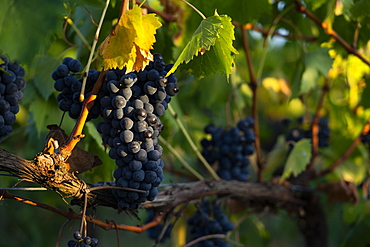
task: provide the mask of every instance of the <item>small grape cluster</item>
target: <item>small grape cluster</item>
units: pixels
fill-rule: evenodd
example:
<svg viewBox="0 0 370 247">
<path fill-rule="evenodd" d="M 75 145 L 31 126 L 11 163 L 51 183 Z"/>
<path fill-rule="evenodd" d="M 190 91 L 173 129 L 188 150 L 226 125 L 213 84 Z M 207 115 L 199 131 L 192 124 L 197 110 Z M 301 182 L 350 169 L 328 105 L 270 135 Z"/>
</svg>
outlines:
<svg viewBox="0 0 370 247">
<path fill-rule="evenodd" d="M 147 235 L 150 239 L 157 240 L 160 236 L 163 230 L 164 226 L 165 225 L 159 224 L 146 230 L 147 234 Z M 145 221 L 145 223 L 148 223 L 154 220 L 156 216 L 155 211 L 152 209 L 147 209 L 148 215 Z M 163 235 L 160 240 L 161 244 L 163 242 L 170 237 L 172 226 L 170 225 L 171 226 L 167 227 Z"/>
<path fill-rule="evenodd" d="M 102 136 L 103 142 L 111 147 L 108 155 L 115 160 L 117 167 L 114 173 L 117 186 L 143 190 L 146 193 L 120 190 L 113 190 L 118 200 L 118 209 L 139 208 L 141 203 L 147 200 L 154 200 L 158 193 L 157 188 L 164 178 L 163 171 L 164 162 L 160 159 L 163 150 L 158 141 L 158 137 L 164 126 L 159 118 L 167 108 L 172 96 L 176 95 L 179 91 L 176 77 L 172 74 L 165 78 L 166 73 L 172 68 L 172 64 L 165 65 L 161 54 L 154 54 L 154 58 L 145 69 L 138 72 L 125 73 L 125 69 L 120 70 L 116 69 L 107 72 L 101 91 L 97 98 L 100 103 L 100 112 L 104 121 L 97 125 L 97 130 Z"/>
<path fill-rule="evenodd" d="M 26 82 L 24 78 L 25 74 L 25 69 L 18 64 L 20 63 L 13 61 L 12 63 L 5 55 L 0 55 L 0 141 L 5 137 L 9 135 L 12 131 L 12 123 L 13 125 L 17 117 L 15 116 L 19 111 L 19 104 L 23 96 L 22 90 L 26 87 Z"/>
<path fill-rule="evenodd" d="M 220 205 L 215 201 L 205 201 L 201 203 L 200 207 L 191 218 L 188 219 L 188 224 L 190 227 L 190 232 L 194 240 L 203 236 L 215 234 L 226 234 L 230 231 L 234 229 L 234 225 L 229 221 L 227 216 L 223 213 Z M 198 243 L 197 247 L 229 247 L 229 244 L 220 238 L 215 238 L 213 239 L 205 240 Z"/>
<path fill-rule="evenodd" d="M 285 138 L 287 142 L 297 142 L 304 138 L 312 139 L 312 133 L 311 128 L 307 129 L 303 127 L 303 119 L 302 117 L 297 119 L 298 127 L 293 127 L 286 133 Z M 319 143 L 319 147 L 328 147 L 329 145 L 330 135 L 330 131 L 328 118 L 322 116 L 319 120 L 318 127 L 319 125 L 318 139 Z M 289 127 L 291 121 L 284 119 L 283 121 L 283 125 Z M 293 147 L 291 144 L 291 148 Z"/>
<path fill-rule="evenodd" d="M 98 239 L 89 237 L 90 236 L 82 237 L 82 234 L 78 231 L 77 231 L 73 233 L 74 240 L 70 240 L 68 243 L 68 247 L 94 247 L 98 246 Z"/>
<path fill-rule="evenodd" d="M 83 103 L 80 98 L 80 94 L 82 86 L 82 78 L 77 79 L 78 73 L 81 69 L 81 63 L 79 60 L 69 57 L 65 57 L 62 62 L 52 74 L 52 78 L 54 79 L 54 88 L 60 92 L 57 97 L 59 109 L 67 113 L 73 119 L 77 119 L 81 112 Z M 86 83 L 84 98 L 89 97 L 92 89 L 100 74 L 100 71 L 92 69 L 89 71 Z M 87 119 L 87 121 L 97 118 L 99 115 L 100 111 L 99 103 L 96 103 L 89 112 Z"/>
<path fill-rule="evenodd" d="M 248 166 L 249 168 L 250 161 L 248 156 L 254 154 L 254 148 L 253 144 L 255 141 L 255 135 L 253 129 L 254 125 L 254 121 L 252 117 L 248 117 L 238 122 L 236 127 L 233 127 L 227 130 L 220 127 L 217 127 L 211 124 L 206 126 L 204 132 L 211 135 L 211 139 L 205 138 L 201 140 L 202 149 L 202 154 L 211 165 L 218 163 L 217 173 L 222 179 L 229 180 L 247 181 L 247 177 L 249 172 Z"/>
</svg>

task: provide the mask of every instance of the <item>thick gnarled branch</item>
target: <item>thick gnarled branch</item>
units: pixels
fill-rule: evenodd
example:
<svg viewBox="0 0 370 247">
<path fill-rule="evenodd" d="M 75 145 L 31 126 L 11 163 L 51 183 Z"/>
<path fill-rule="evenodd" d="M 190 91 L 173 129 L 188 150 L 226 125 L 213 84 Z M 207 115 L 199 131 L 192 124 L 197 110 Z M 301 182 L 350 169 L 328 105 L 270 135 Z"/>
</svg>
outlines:
<svg viewBox="0 0 370 247">
<path fill-rule="evenodd" d="M 207 196 L 216 196 L 220 198 L 230 198 L 238 201 L 246 208 L 253 208 L 258 211 L 268 209 L 272 211 L 282 209 L 299 217 L 300 215 L 305 224 L 300 227 L 306 238 L 307 243 L 312 243 L 308 240 L 313 237 L 311 233 L 320 235 L 324 237 L 327 229 L 325 225 L 320 228 L 316 227 L 326 222 L 325 219 L 319 219 L 309 209 L 314 201 L 317 209 L 319 204 L 312 190 L 306 187 L 294 186 L 286 187 L 282 185 L 270 183 L 244 182 L 236 181 L 214 180 L 203 180 L 198 181 L 172 185 L 162 189 L 156 199 L 151 202 L 149 201 L 142 204 L 142 208 L 154 208 L 160 211 L 169 212 L 181 204 L 194 203 L 200 199 Z M 69 173 L 67 168 L 63 167 L 65 164 L 63 159 L 58 159 L 58 155 L 55 153 L 51 155 L 43 153 L 38 154 L 33 161 L 25 160 L 0 148 L 0 171 L 6 171 L 23 179 L 39 184 L 48 189 L 70 197 L 74 197 L 70 204 L 82 206 L 84 202 L 83 194 L 87 196 L 89 206 L 103 205 L 117 209 L 117 202 L 110 188 L 98 189 L 93 189 L 94 185 L 87 184 L 72 173 Z M 108 222 L 104 222 L 100 220 L 86 217 L 88 221 L 93 223 L 106 229 L 111 229 L 115 228 L 123 230 L 133 231 L 139 233 L 153 226 L 147 225 L 140 227 L 136 227 L 121 225 L 117 226 Z M 60 209 L 53 210 L 41 203 L 28 203 L 60 214 L 68 218 L 79 218 L 80 214 L 61 213 Z M 327 238 L 321 237 L 316 242 L 322 246 L 327 246 Z M 162 217 L 160 217 L 152 224 L 158 224 Z M 24 198 L 18 201 L 26 202 L 31 201 Z M 135 211 L 131 210 L 127 212 L 135 215 Z M 322 218 L 323 214 L 317 215 Z M 303 217 L 301 212 L 305 212 Z"/>
<path fill-rule="evenodd" d="M 76 176 L 70 173 L 64 167 L 64 160 L 58 160 L 58 155 L 38 154 L 34 160 L 30 161 L 23 159 L 0 148 L 0 171 L 6 171 L 28 181 L 40 184 L 41 186 L 65 195 L 68 197 L 74 197 L 75 199 L 72 204 L 83 205 L 82 195 L 87 192 L 89 205 L 102 205 L 114 208 L 118 208 L 111 189 L 97 190 L 89 191 L 90 188 L 95 186 L 87 184 Z M 181 184 L 177 184 L 161 190 L 156 200 L 152 202 L 147 202 L 142 205 L 143 209 L 152 207 L 166 209 L 170 209 L 180 204 L 207 196 L 227 196 L 241 201 L 265 204 L 266 202 L 273 205 L 297 205 L 302 203 L 296 196 L 293 191 L 280 185 L 264 183 L 229 181 L 201 180 L 203 181 L 192 182 Z"/>
</svg>

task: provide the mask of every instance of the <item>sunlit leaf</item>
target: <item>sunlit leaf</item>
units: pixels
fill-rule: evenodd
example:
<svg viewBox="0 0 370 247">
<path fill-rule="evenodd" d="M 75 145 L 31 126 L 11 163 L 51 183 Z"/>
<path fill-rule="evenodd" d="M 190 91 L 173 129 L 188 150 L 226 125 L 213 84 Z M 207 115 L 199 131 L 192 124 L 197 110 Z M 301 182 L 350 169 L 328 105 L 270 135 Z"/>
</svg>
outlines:
<svg viewBox="0 0 370 247">
<path fill-rule="evenodd" d="M 234 34 L 234 27 L 231 22 L 231 18 L 225 15 L 218 15 L 216 12 L 214 16 L 204 19 L 201 23 L 190 41 L 184 49 L 168 74 L 173 73 L 178 68 L 180 64 L 185 63 L 182 69 L 198 78 L 202 78 L 217 73 L 222 73 L 231 74 L 231 68 L 234 62 L 234 56 L 238 53 L 231 43 L 235 39 Z"/>
<path fill-rule="evenodd" d="M 133 8 L 122 15 L 117 25 L 110 35 L 104 40 L 99 49 L 103 59 L 103 67 L 106 69 L 117 68 L 121 69 L 126 66 L 126 72 L 138 71 L 146 66 L 153 58 L 153 57 L 150 51 L 153 47 L 153 43 L 156 41 L 154 36 L 157 29 L 162 25 L 154 14 L 142 15 L 141 9 L 136 4 Z"/>
<path fill-rule="evenodd" d="M 295 145 L 288 157 L 287 161 L 285 165 L 284 171 L 281 178 L 281 181 L 291 176 L 291 175 L 296 176 L 300 174 L 300 173 L 304 171 L 309 163 L 311 156 L 311 140 L 309 139 L 303 139 L 299 141 L 298 141 Z"/>
</svg>

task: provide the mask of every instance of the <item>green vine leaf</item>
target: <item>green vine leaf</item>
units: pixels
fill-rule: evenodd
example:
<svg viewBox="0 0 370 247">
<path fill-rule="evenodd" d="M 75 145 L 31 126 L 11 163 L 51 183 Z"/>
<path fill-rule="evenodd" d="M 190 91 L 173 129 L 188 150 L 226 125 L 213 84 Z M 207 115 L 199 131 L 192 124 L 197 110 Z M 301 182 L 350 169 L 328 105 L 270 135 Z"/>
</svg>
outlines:
<svg viewBox="0 0 370 247">
<path fill-rule="evenodd" d="M 310 139 L 303 139 L 299 141 L 295 144 L 295 145 L 288 157 L 280 182 L 281 182 L 292 175 L 295 176 L 299 175 L 300 173 L 304 171 L 309 163 L 312 154 L 311 151 L 312 148 Z"/>
<path fill-rule="evenodd" d="M 202 21 L 189 42 L 184 49 L 175 63 L 173 67 L 168 73 L 168 75 L 176 71 L 180 64 L 185 63 L 181 68 L 181 69 L 193 75 L 199 79 L 218 73 L 226 73 L 227 75 L 231 74 L 231 68 L 234 63 L 234 58 L 236 54 L 238 54 L 237 50 L 233 47 L 232 43 L 235 39 L 234 32 L 234 27 L 231 22 L 231 18 L 226 15 L 219 15 L 215 11 L 215 15 L 207 18 Z"/>
</svg>

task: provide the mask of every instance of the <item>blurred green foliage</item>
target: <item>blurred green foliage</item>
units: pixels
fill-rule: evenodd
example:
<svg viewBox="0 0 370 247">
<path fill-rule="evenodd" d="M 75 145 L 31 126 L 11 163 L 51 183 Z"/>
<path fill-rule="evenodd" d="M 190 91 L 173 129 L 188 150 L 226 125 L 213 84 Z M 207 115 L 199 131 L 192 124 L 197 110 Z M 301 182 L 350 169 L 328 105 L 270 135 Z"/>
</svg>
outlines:
<svg viewBox="0 0 370 247">
<path fill-rule="evenodd" d="M 287 155 L 287 150 L 283 135 L 285 130 L 280 123 L 285 118 L 296 119 L 304 115 L 308 120 L 314 114 L 325 82 L 328 81 L 329 90 L 319 115 L 329 118 L 331 131 L 330 147 L 320 150 L 320 157 L 315 165 L 315 169 L 323 169 L 331 164 L 346 151 L 369 117 L 369 67 L 344 49 L 306 16 L 296 11 L 294 1 L 222 0 L 207 1 L 191 0 L 194 5 L 207 16 L 211 16 L 216 9 L 219 14 L 227 14 L 236 24 L 255 27 L 246 31 L 249 43 L 253 67 L 258 83 L 257 103 L 260 122 L 261 141 L 266 168 L 266 178 L 270 178 L 276 168 L 282 165 Z M 72 56 L 86 63 L 90 51 L 70 25 L 65 23 L 65 17 L 69 17 L 80 31 L 85 39 L 92 43 L 96 28 L 91 19 L 98 23 L 105 1 L 95 0 L 55 1 L 39 0 L 0 0 L 0 51 L 13 60 L 18 60 L 26 70 L 27 85 L 13 133 L 1 143 L 1 147 L 28 160 L 43 149 L 48 124 L 59 124 L 63 114 L 58 108 L 51 74 L 64 57 Z M 198 146 L 201 138 L 206 137 L 202 129 L 209 123 L 225 127 L 233 126 L 237 121 L 252 114 L 252 94 L 248 84 L 250 80 L 240 28 L 236 28 L 234 46 L 238 51 L 230 78 L 217 74 L 197 81 L 192 75 L 176 72 L 181 92 L 170 102 Z M 366 246 L 370 241 L 366 232 L 369 227 L 370 205 L 366 188 L 369 171 L 369 147 L 361 143 L 349 158 L 331 174 L 316 183 L 343 180 L 355 183 L 360 195 L 360 202 L 356 205 L 340 202 L 332 203 L 322 194 L 322 202 L 329 222 L 329 246 Z M 14 201 L 0 201 L 0 246 L 54 246 L 62 229 L 60 246 L 65 246 L 80 223 L 76 221 L 70 222 L 61 229 L 66 219 L 53 213 Z M 370 4 L 365 0 L 314 1 L 306 0 L 304 5 L 354 47 L 365 57 L 370 58 Z M 249 215 L 240 225 L 237 232 L 241 244 L 251 246 L 302 246 L 304 241 L 293 218 L 286 212 L 253 214 L 247 209 Z M 162 53 L 166 62 L 174 62 L 201 21 L 201 16 L 178 0 L 168 1 L 148 0 L 147 4 L 178 18 L 178 23 L 169 23 L 163 20 L 163 26 L 158 31 L 154 52 Z M 87 124 L 84 131 L 87 137 L 78 145 L 101 158 L 104 164 L 80 176 L 90 183 L 113 180 L 112 173 L 115 168 L 114 163 L 108 156 L 94 127 L 95 122 Z M 167 112 L 163 119 L 165 126 L 162 136 L 194 167 L 206 177 L 210 177 L 208 173 L 200 164 L 172 117 Z M 101 220 L 110 219 L 117 223 L 137 225 L 144 222 L 146 211 L 139 211 L 144 220 L 140 221 L 106 208 L 98 208 L 89 212 Z M 52 205 L 67 211 L 69 207 L 56 193 L 49 192 L 14 192 L 19 195 Z M 194 210 L 192 206 L 184 212 L 184 220 L 180 220 L 174 231 L 172 240 L 157 246 L 180 246 L 186 243 L 186 220 Z M 153 246 L 155 242 L 134 233 L 119 231 L 120 246 Z M 108 35 L 117 19 L 121 1 L 112 1 L 102 28 L 100 42 Z M 98 238 L 103 246 L 117 246 L 116 231 L 107 231 L 91 225 L 89 235 Z M 0 176 L 0 187 L 32 186 L 24 181 L 17 185 L 17 179 L 10 177 Z M 187 172 L 164 146 L 166 166 Z M 165 183 L 187 182 L 185 178 L 166 172 Z M 66 116 L 61 127 L 69 134 L 75 122 Z M 245 215 L 245 211 L 232 214 L 231 219 L 234 223 Z M 99 58 L 92 63 L 92 68 L 101 69 Z M 264 36 L 269 30 L 273 30 L 281 35 Z M 233 232 L 231 240 L 237 235 Z M 168 4 L 165 9 L 161 4 Z"/>
</svg>

